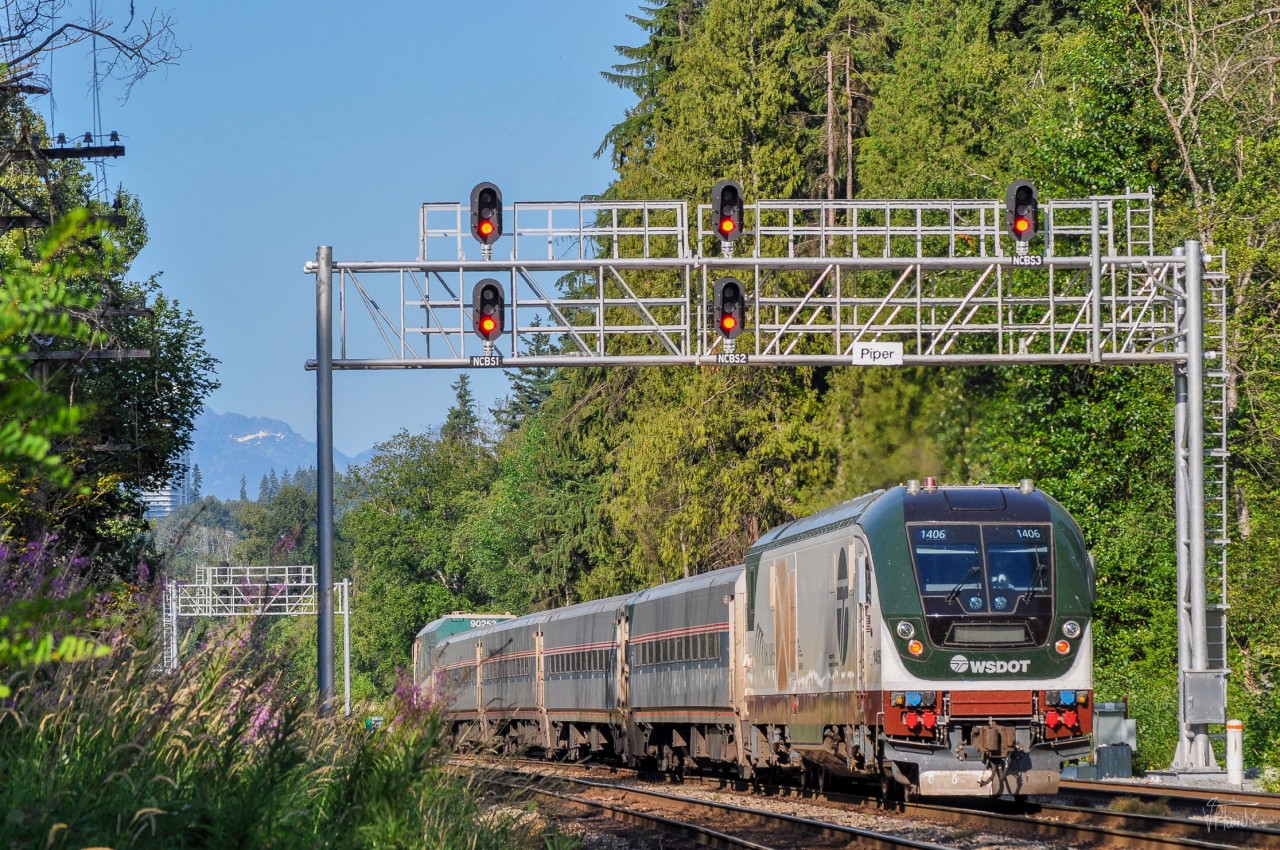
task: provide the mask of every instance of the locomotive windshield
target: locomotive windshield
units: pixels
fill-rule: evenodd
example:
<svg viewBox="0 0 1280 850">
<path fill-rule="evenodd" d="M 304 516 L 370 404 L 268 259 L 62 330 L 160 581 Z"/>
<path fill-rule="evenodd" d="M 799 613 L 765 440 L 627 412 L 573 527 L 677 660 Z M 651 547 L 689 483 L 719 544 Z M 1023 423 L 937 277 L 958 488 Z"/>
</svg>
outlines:
<svg viewBox="0 0 1280 850">
<path fill-rule="evenodd" d="M 1047 619 L 1052 613 L 1051 526 L 1047 524 L 912 524 L 907 528 L 931 639 L 938 645 L 963 646 L 996 645 L 1028 645 L 1042 642 L 1047 631 Z"/>
</svg>

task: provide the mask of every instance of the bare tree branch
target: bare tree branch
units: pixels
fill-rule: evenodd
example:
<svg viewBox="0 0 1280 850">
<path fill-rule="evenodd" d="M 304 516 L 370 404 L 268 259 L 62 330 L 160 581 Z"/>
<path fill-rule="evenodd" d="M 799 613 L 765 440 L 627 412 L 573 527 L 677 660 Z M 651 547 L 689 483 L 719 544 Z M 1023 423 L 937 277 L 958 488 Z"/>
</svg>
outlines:
<svg viewBox="0 0 1280 850">
<path fill-rule="evenodd" d="M 131 5 L 129 22 L 119 31 L 111 20 L 99 14 L 65 20 L 61 18 L 68 6 L 66 0 L 3 0 L 0 5 L 8 25 L 8 31 L 0 31 L 0 90 L 13 90 L 20 80 L 34 77 L 39 80 L 38 67 L 42 58 L 49 53 L 96 38 L 104 43 L 103 51 L 105 75 L 125 83 L 125 97 L 136 82 L 158 66 L 175 63 L 183 53 L 183 48 L 177 43 L 172 14 L 155 8 L 142 22 L 141 29 L 130 35 L 124 34 L 135 22 Z"/>
</svg>

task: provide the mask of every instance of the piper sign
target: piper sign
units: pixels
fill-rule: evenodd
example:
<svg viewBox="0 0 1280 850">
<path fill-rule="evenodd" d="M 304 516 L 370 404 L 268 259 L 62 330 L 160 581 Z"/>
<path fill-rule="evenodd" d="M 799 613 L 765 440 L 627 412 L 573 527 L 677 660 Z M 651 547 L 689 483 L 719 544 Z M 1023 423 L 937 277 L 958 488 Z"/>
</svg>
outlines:
<svg viewBox="0 0 1280 850">
<path fill-rule="evenodd" d="M 854 345 L 852 365 L 891 365 L 898 366 L 903 365 L 903 344 L 899 342 L 860 342 Z"/>
</svg>

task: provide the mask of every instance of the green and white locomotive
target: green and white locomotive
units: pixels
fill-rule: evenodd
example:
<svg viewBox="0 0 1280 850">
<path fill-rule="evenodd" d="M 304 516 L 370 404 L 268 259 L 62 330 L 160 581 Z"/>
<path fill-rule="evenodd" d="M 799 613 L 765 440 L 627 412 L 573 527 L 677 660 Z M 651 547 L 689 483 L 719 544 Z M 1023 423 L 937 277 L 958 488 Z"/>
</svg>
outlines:
<svg viewBox="0 0 1280 850">
<path fill-rule="evenodd" d="M 747 749 L 754 767 L 801 763 L 814 776 L 877 774 L 888 791 L 926 796 L 1019 795 L 1056 792 L 1061 765 L 1089 754 L 1092 723 L 1091 609 L 1094 597 L 1094 569 L 1078 526 L 1058 503 L 1025 480 L 1019 487 L 942 487 L 929 479 L 856 499 L 770 531 L 748 552 L 746 568 L 745 712 L 749 722 Z"/>
</svg>

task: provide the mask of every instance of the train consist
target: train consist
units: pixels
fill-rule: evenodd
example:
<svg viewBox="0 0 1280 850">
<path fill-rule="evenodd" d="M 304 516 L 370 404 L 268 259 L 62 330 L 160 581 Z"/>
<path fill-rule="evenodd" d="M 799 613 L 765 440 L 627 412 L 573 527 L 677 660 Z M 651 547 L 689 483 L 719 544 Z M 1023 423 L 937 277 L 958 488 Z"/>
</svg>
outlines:
<svg viewBox="0 0 1280 850">
<path fill-rule="evenodd" d="M 1095 589 L 1094 567 L 1077 524 L 1057 502 L 1025 480 L 1018 486 L 939 486 L 929 479 L 869 494 L 769 531 L 749 550 L 745 563 L 639 592 L 521 617 L 444 637 L 438 620 L 424 629 L 414 649 L 419 685 L 448 700 L 447 717 L 456 740 L 577 759 L 592 754 L 678 771 L 693 767 L 732 770 L 744 777 L 788 771 L 817 786 L 834 776 L 879 780 L 886 796 L 989 796 L 1055 793 L 1061 766 L 1089 754 L 1093 718 L 1091 612 Z"/>
</svg>

